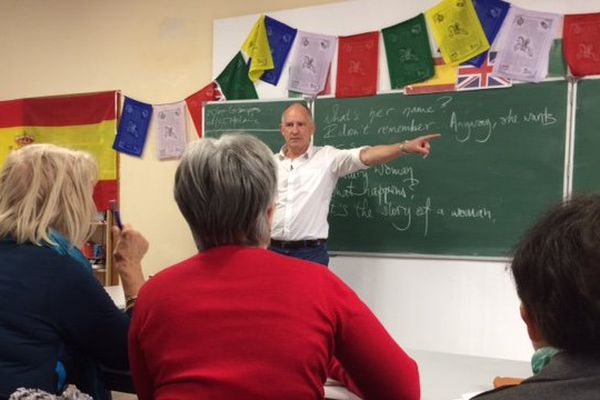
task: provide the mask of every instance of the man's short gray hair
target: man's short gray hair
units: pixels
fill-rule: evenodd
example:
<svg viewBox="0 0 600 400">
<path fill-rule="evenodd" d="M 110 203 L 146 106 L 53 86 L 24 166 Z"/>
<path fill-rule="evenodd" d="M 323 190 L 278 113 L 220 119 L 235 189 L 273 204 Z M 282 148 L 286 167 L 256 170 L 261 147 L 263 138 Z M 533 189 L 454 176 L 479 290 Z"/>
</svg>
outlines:
<svg viewBox="0 0 600 400">
<path fill-rule="evenodd" d="M 199 250 L 230 244 L 256 246 L 269 243 L 270 227 L 267 213 L 274 201 L 277 185 L 277 171 L 273 155 L 267 146 L 257 138 L 246 134 L 227 134 L 218 139 L 205 138 L 191 144 L 186 150 L 176 171 L 174 194 L 179 208 L 189 225 Z"/>
</svg>

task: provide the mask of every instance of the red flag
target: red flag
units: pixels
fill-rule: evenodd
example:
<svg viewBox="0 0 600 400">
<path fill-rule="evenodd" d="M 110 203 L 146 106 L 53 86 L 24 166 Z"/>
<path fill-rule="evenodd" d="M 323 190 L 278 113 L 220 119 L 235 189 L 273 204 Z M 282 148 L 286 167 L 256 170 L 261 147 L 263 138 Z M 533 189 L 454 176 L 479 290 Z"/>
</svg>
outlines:
<svg viewBox="0 0 600 400">
<path fill-rule="evenodd" d="M 195 93 L 186 98 L 185 100 L 192 119 L 196 128 L 198 136 L 202 138 L 202 109 L 205 102 L 221 100 L 223 97 L 219 87 L 216 82 L 213 81 Z"/>
<path fill-rule="evenodd" d="M 569 15 L 564 15 L 563 48 L 565 57 L 569 67 L 573 75 L 578 76 L 593 75 L 600 74 L 600 12 L 593 14 Z"/>
<path fill-rule="evenodd" d="M 339 37 L 337 78 L 336 85 L 336 97 L 350 97 L 375 95 L 377 90 L 378 51 L 379 47 L 379 31 L 375 31 L 357 35 L 343 37 Z"/>
</svg>

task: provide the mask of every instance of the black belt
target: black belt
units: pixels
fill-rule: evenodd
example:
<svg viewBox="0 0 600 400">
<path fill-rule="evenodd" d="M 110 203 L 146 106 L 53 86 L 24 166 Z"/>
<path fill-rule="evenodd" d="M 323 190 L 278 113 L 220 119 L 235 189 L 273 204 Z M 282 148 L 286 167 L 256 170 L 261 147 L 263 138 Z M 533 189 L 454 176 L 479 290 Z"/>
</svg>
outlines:
<svg viewBox="0 0 600 400">
<path fill-rule="evenodd" d="M 312 248 L 320 246 L 326 243 L 327 239 L 312 239 L 308 240 L 288 241 L 283 241 L 279 240 L 271 239 L 270 244 L 271 246 L 275 247 L 291 249 Z"/>
</svg>

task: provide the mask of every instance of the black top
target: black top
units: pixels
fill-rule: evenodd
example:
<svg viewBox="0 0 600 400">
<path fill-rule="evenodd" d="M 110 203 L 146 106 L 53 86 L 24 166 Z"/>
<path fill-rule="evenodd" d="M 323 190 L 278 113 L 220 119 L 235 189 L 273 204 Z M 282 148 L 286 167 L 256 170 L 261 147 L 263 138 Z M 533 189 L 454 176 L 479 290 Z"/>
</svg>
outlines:
<svg viewBox="0 0 600 400">
<path fill-rule="evenodd" d="M 17 387 L 38 388 L 55 394 L 57 390 L 57 377 L 55 370 L 58 359 L 65 353 L 73 353 L 81 355 L 114 369 L 128 369 L 127 336 L 129 324 L 129 316 L 118 309 L 109 296 L 89 270 L 71 257 L 59 254 L 51 248 L 29 244 L 19 245 L 11 240 L 0 240 L 0 396 L 11 394 Z M 70 374 L 67 370 L 67 382 Z"/>
<path fill-rule="evenodd" d="M 520 385 L 503 387 L 481 394 L 473 399 L 482 400 L 561 400 L 565 399 L 572 400 L 596 400 L 600 398 L 600 361 L 597 355 L 579 355 L 562 352 L 554 356 L 550 363 L 539 373 L 523 381 Z"/>
</svg>

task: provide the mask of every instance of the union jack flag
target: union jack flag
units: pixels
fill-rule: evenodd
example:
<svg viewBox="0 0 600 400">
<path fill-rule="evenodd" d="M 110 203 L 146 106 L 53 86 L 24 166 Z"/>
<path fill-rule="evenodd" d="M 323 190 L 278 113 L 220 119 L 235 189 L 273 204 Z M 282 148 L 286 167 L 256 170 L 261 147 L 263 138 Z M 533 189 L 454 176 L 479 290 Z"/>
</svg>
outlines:
<svg viewBox="0 0 600 400">
<path fill-rule="evenodd" d="M 456 88 L 457 91 L 463 91 L 485 89 L 490 89 L 512 87 L 512 81 L 507 78 L 503 78 L 492 74 L 493 67 L 496 57 L 497 52 L 489 52 L 480 68 L 466 64 L 459 66 Z"/>
</svg>

